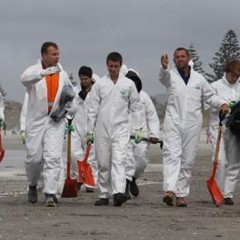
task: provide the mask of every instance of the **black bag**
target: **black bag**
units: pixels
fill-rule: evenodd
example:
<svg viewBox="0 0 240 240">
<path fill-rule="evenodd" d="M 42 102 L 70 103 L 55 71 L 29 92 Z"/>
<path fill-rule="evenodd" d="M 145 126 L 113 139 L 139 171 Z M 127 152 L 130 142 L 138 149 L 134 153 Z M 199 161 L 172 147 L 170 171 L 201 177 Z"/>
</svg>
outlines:
<svg viewBox="0 0 240 240">
<path fill-rule="evenodd" d="M 239 103 L 238 101 L 234 107 L 232 107 L 230 114 L 226 123 L 226 127 L 228 127 L 233 134 L 240 140 L 240 100 Z"/>
<path fill-rule="evenodd" d="M 72 85 L 68 84 L 67 84 L 63 86 L 62 91 L 60 97 L 59 105 L 51 112 L 50 117 L 56 122 L 60 122 L 60 120 L 64 118 L 66 116 L 67 112 L 66 106 L 73 101 L 75 94 L 74 90 L 73 89 Z"/>
</svg>

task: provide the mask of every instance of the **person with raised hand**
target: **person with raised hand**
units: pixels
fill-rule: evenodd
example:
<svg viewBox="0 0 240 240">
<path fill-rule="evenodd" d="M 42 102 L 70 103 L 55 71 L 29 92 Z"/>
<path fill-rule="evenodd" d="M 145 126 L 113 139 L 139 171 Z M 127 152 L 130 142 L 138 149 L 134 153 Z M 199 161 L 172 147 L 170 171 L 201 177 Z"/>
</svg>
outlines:
<svg viewBox="0 0 240 240">
<path fill-rule="evenodd" d="M 227 102 L 218 97 L 214 92 L 210 85 L 204 77 L 189 66 L 189 62 L 191 59 L 187 49 L 181 47 L 174 50 L 173 59 L 175 66 L 173 69 L 169 69 L 169 60 L 167 55 L 162 55 L 160 63 L 161 64 L 159 76 L 160 82 L 168 89 L 168 95 L 165 118 L 164 117 L 163 136 L 163 188 L 165 192 L 165 196 L 163 198 L 163 202 L 170 206 L 173 206 L 176 196 L 176 206 L 182 207 L 186 207 L 187 203 L 185 198 L 189 195 L 191 175 L 202 125 L 202 103 L 206 102 L 224 112 L 228 112 L 228 107 Z"/>
</svg>

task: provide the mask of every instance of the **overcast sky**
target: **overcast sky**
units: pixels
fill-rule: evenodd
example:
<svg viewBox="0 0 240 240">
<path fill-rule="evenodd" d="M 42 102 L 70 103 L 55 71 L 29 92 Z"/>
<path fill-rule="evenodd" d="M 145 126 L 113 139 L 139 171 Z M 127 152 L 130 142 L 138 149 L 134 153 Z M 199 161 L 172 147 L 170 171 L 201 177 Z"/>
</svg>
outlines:
<svg viewBox="0 0 240 240">
<path fill-rule="evenodd" d="M 164 87 L 157 81 L 160 55 L 167 53 L 172 58 L 173 50 L 180 46 L 187 47 L 193 42 L 203 64 L 203 68 L 207 68 L 215 53 L 218 49 L 226 32 L 232 28 L 239 37 L 240 33 L 240 0 L 134 0 L 13 0 L 0 0 L 0 56 L 1 60 L 0 69 L 0 81 L 7 94 L 7 99 L 11 100 L 22 101 L 25 91 L 20 81 L 20 75 L 28 66 L 35 64 L 40 56 L 40 47 L 44 41 L 56 41 L 60 48 L 60 61 L 66 71 L 73 74 L 76 79 L 80 65 L 90 65 L 96 73 L 101 76 L 106 73 L 105 58 L 110 51 L 119 51 L 123 56 L 126 65 L 137 70 L 143 81 L 143 87 L 151 96 L 165 91 Z"/>
</svg>

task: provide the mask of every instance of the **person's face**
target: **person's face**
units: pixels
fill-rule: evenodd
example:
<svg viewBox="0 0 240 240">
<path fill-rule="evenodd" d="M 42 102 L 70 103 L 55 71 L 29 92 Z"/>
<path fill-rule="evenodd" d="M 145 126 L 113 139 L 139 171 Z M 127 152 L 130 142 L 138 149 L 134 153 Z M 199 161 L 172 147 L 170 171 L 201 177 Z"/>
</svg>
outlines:
<svg viewBox="0 0 240 240">
<path fill-rule="evenodd" d="M 49 46 L 47 52 L 43 54 L 43 57 L 42 55 L 43 62 L 46 66 L 47 67 L 56 66 L 59 60 L 59 50 L 56 48 L 52 46 Z"/>
<path fill-rule="evenodd" d="M 238 80 L 240 76 L 239 75 L 232 72 L 228 72 L 227 74 L 226 72 L 226 77 L 227 81 L 231 84 L 235 84 Z"/>
<path fill-rule="evenodd" d="M 107 63 L 107 66 L 109 74 L 111 79 L 114 80 L 118 78 L 121 66 L 121 63 L 119 61 L 115 62 L 111 60 L 110 59 Z"/>
<path fill-rule="evenodd" d="M 86 89 L 91 87 L 92 83 L 92 78 L 89 77 L 85 75 L 80 75 L 79 78 L 80 78 L 80 82 L 83 88 L 87 88 Z"/>
<path fill-rule="evenodd" d="M 177 68 L 182 69 L 186 69 L 188 66 L 189 60 L 190 62 L 190 58 L 187 54 L 185 50 L 179 50 L 175 52 L 174 55 L 174 62 Z"/>
</svg>

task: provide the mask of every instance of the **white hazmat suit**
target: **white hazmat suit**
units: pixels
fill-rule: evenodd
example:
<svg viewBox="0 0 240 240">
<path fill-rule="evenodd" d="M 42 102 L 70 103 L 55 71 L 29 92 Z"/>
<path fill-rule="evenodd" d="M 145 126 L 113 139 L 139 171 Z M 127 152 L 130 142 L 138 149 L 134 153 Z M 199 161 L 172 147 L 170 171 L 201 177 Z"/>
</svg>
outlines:
<svg viewBox="0 0 240 240">
<path fill-rule="evenodd" d="M 219 185 L 224 194 L 225 199 L 228 197 L 233 198 L 233 194 L 237 183 L 237 178 L 239 173 L 240 167 L 240 162 L 239 158 L 240 154 L 240 141 L 236 137 L 229 129 L 224 126 L 223 134 L 220 145 L 220 149 L 219 153 L 217 174 L 216 178 Z M 225 100 L 229 104 L 234 101 L 237 102 L 240 100 L 240 82 L 238 81 L 234 84 L 230 84 L 226 78 L 226 75 L 224 74 L 223 78 L 211 84 L 214 90 L 218 96 Z M 210 132 L 212 147 L 212 158 L 214 158 L 214 154 L 216 145 L 217 136 L 219 121 L 219 111 L 215 108 L 210 108 Z"/>
<path fill-rule="evenodd" d="M 88 110 L 88 132 L 94 132 L 95 128 L 95 142 L 96 158 L 98 162 L 99 172 L 98 177 L 100 192 L 99 198 L 109 198 L 109 194 L 112 189 L 112 194 L 125 193 L 126 181 L 125 164 L 130 133 L 129 112 L 131 111 L 132 115 L 135 120 L 135 128 L 137 129 L 141 128 L 140 117 L 141 103 L 134 83 L 123 75 L 120 73 L 117 81 L 115 85 L 108 75 L 106 75 L 94 84 L 90 92 Z"/>
<path fill-rule="evenodd" d="M 74 131 L 72 133 L 72 152 L 73 168 L 74 178 L 78 178 L 78 174 L 77 161 L 83 160 L 83 159 L 85 155 L 86 142 L 87 126 L 87 107 L 89 99 L 89 92 L 85 100 L 82 99 L 78 94 L 81 89 L 78 85 L 75 89 L 76 94 L 77 111 L 73 120 Z M 97 178 L 98 170 L 97 161 L 95 158 L 95 149 L 94 144 L 92 144 L 90 154 L 88 161 L 89 165 L 91 166 L 94 179 L 95 183 L 97 182 Z M 98 81 L 99 77 L 95 74 L 93 74 L 93 81 Z M 86 184 L 86 187 L 93 187 L 91 186 L 87 186 Z"/>
<path fill-rule="evenodd" d="M 29 96 L 28 98 L 28 93 L 26 92 L 24 96 L 24 100 L 22 106 L 22 108 L 20 116 L 20 132 L 24 131 L 25 133 L 26 125 L 26 118 L 27 110 L 28 100 Z"/>
<path fill-rule="evenodd" d="M 202 75 L 191 69 L 190 73 L 190 77 L 186 85 L 176 68 L 171 70 L 160 68 L 159 80 L 167 87 L 168 92 L 168 96 L 166 112 L 164 121 L 163 132 L 163 175 L 164 179 L 163 186 L 164 191 L 171 191 L 175 193 L 177 197 L 184 197 L 189 195 L 189 188 L 192 168 L 193 166 L 202 125 L 202 102 L 208 101 L 212 105 L 216 107 L 221 107 L 219 106 L 226 102 L 214 95 L 214 93 L 211 87 Z"/>
<path fill-rule="evenodd" d="M 41 61 L 39 59 L 38 63 L 27 68 L 21 76 L 22 84 L 27 87 L 27 92 L 29 97 L 28 101 L 26 119 L 26 145 L 27 155 L 25 164 L 28 182 L 30 186 L 36 186 L 41 175 L 42 170 L 43 172 L 43 177 L 44 187 L 43 192 L 46 194 L 54 194 L 61 193 L 64 181 L 64 171 L 62 155 L 64 136 L 65 122 L 64 118 L 58 122 L 54 122 L 48 113 L 47 86 L 46 87 L 45 77 L 41 78 L 40 74 L 43 69 Z M 52 109 L 50 113 L 59 107 L 60 98 L 62 91 L 64 85 L 72 86 L 67 74 L 62 68 L 60 64 L 57 66 L 62 70 L 59 74 L 59 84 L 57 94 L 54 101 Z M 74 112 L 74 104 L 72 105 L 68 105 L 68 110 Z"/>
<path fill-rule="evenodd" d="M 132 181 L 132 177 L 139 178 L 143 174 L 146 167 L 148 163 L 147 153 L 149 145 L 149 143 L 143 141 L 138 144 L 135 143 L 134 140 L 130 140 L 128 147 L 128 151 L 126 165 L 126 176 L 128 180 Z M 160 125 L 158 116 L 154 105 L 151 99 L 147 93 L 142 90 L 138 93 L 142 104 L 141 118 L 142 126 L 142 130 L 144 137 L 149 138 L 149 137 L 160 138 Z M 131 128 L 134 130 L 135 122 L 131 120 Z M 131 115 L 130 118 L 131 119 Z"/>
</svg>

